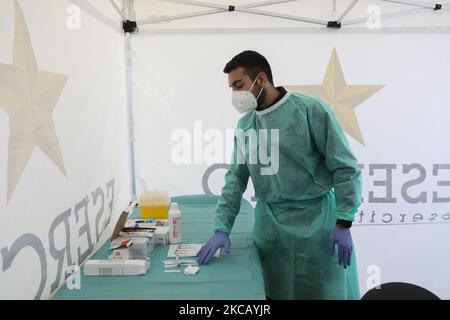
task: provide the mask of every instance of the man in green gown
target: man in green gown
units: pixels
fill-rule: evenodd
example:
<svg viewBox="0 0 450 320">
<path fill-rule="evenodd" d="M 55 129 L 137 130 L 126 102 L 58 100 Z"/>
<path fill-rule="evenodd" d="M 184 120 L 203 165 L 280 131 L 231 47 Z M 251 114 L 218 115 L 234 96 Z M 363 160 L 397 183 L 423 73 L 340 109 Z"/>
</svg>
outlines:
<svg viewBox="0 0 450 320">
<path fill-rule="evenodd" d="M 355 253 L 350 230 L 356 212 L 360 204 L 361 192 L 361 172 L 343 131 L 333 111 L 324 101 L 299 93 L 289 93 L 282 87 L 274 87 L 270 65 L 262 55 L 253 51 L 244 51 L 233 58 L 225 67 L 233 96 L 232 103 L 238 111 L 245 114 L 238 121 L 231 164 L 225 176 L 225 182 L 216 210 L 214 234 L 198 253 L 199 264 L 207 263 L 218 248 L 224 247 L 226 253 L 230 250 L 229 236 L 240 207 L 242 197 L 251 176 L 258 201 L 255 210 L 254 237 L 263 269 L 266 295 L 269 299 L 360 299 Z"/>
</svg>

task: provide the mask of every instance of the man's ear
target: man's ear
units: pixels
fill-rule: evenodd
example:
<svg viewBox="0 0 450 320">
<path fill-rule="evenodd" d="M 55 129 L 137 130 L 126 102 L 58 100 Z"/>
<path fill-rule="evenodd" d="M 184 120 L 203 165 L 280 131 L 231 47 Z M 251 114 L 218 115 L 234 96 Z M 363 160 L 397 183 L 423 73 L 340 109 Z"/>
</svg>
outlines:
<svg viewBox="0 0 450 320">
<path fill-rule="evenodd" d="M 262 86 L 266 86 L 268 84 L 268 80 L 267 76 L 265 72 L 262 72 L 260 76 L 260 85 Z"/>
</svg>

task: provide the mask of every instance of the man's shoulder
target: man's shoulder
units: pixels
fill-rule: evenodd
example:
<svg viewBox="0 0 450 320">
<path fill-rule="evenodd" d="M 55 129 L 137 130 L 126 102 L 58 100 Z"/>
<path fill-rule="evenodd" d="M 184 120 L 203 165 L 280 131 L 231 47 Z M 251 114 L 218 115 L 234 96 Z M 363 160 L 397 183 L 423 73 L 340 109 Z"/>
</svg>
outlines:
<svg viewBox="0 0 450 320">
<path fill-rule="evenodd" d="M 317 97 L 298 92 L 291 92 L 289 98 L 293 104 L 297 106 L 305 109 L 305 111 L 310 112 L 327 112 L 331 111 L 331 110 L 327 102 Z"/>
<path fill-rule="evenodd" d="M 290 94 L 289 99 L 296 104 L 308 107 L 319 105 L 321 106 L 326 105 L 326 102 L 319 98 L 314 96 L 305 94 L 300 92 L 290 92 Z"/>
</svg>

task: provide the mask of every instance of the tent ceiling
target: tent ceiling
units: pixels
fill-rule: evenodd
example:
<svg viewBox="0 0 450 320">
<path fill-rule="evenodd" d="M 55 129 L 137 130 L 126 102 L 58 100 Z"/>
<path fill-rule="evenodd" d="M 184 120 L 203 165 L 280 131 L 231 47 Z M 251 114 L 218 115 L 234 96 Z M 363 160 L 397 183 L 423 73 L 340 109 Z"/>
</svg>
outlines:
<svg viewBox="0 0 450 320">
<path fill-rule="evenodd" d="M 312 23 L 259 14 L 255 14 L 255 10 L 259 13 L 300 17 L 309 20 L 326 22 L 332 20 L 337 20 L 345 13 L 342 23 L 346 28 L 353 27 L 365 27 L 369 7 L 374 5 L 380 7 L 382 18 L 382 27 L 450 27 L 450 2 L 431 0 L 412 1 L 404 0 L 398 0 L 394 2 L 379 0 L 296 0 L 244 9 L 254 12 L 234 12 L 222 11 L 221 6 L 227 7 L 231 5 L 236 7 L 267 2 L 266 0 L 134 0 L 135 18 L 140 24 L 139 29 L 144 30 L 195 28 L 246 28 L 250 29 L 267 28 L 324 28 L 323 25 Z M 122 0 L 76 0 L 86 2 L 106 16 L 120 24 L 121 19 L 118 13 L 110 3 L 114 1 L 118 7 L 122 6 Z M 170 17 L 215 11 L 217 13 L 168 21 Z M 189 4 L 180 2 L 199 2 L 212 5 L 209 7 Z M 437 3 L 443 4 L 443 10 L 434 11 L 432 7 Z M 156 20 L 167 20 L 143 25 Z M 413 1 L 419 5 L 406 4 Z"/>
</svg>

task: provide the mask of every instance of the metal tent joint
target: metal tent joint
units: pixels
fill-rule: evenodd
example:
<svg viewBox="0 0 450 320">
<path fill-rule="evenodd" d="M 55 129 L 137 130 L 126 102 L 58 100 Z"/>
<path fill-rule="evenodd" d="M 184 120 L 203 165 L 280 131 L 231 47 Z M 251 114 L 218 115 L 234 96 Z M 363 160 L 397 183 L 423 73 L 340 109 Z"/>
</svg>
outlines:
<svg viewBox="0 0 450 320">
<path fill-rule="evenodd" d="M 328 21 L 327 26 L 327 28 L 331 28 L 340 29 L 341 27 L 341 22 L 337 21 Z"/>
<path fill-rule="evenodd" d="M 139 30 L 137 26 L 137 25 L 136 21 L 124 20 L 122 24 L 124 33 L 137 33 Z"/>
</svg>

